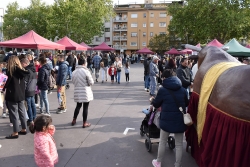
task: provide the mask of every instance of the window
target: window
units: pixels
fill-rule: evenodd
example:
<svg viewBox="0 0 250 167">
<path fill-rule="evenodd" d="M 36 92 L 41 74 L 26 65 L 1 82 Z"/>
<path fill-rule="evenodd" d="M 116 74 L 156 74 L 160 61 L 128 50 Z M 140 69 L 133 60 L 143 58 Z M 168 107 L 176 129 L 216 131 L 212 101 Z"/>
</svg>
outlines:
<svg viewBox="0 0 250 167">
<path fill-rule="evenodd" d="M 150 24 L 150 27 L 154 27 L 154 23 L 152 21 Z"/>
<path fill-rule="evenodd" d="M 172 20 L 172 18 L 174 17 L 170 16 L 170 20 Z"/>
<path fill-rule="evenodd" d="M 146 13 L 143 13 L 143 17 L 146 18 Z"/>
<path fill-rule="evenodd" d="M 143 41 L 142 46 L 146 46 L 146 42 L 144 42 Z"/>
<path fill-rule="evenodd" d="M 131 23 L 131 27 L 137 27 L 137 23 Z"/>
<path fill-rule="evenodd" d="M 159 25 L 159 27 L 166 27 L 166 22 L 160 22 Z"/>
<path fill-rule="evenodd" d="M 131 35 L 131 37 L 137 37 L 137 33 L 136 32 L 132 32 Z"/>
<path fill-rule="evenodd" d="M 160 12 L 159 17 L 166 17 L 167 14 L 165 13 L 161 13 Z"/>
<path fill-rule="evenodd" d="M 131 14 L 131 18 L 137 18 L 137 14 Z"/>
<path fill-rule="evenodd" d="M 105 28 L 105 32 L 110 32 L 110 28 Z"/>
<path fill-rule="evenodd" d="M 100 37 L 96 37 L 96 42 L 100 42 L 101 41 Z"/>
<path fill-rule="evenodd" d="M 130 46 L 137 46 L 137 43 L 136 42 L 132 42 L 131 41 Z"/>
<path fill-rule="evenodd" d="M 146 32 L 143 32 L 143 37 L 146 37 Z"/>
<path fill-rule="evenodd" d="M 154 17 L 154 13 L 151 13 L 150 16 L 152 19 Z"/>
<path fill-rule="evenodd" d="M 143 27 L 146 27 L 146 23 L 143 23 Z"/>
<path fill-rule="evenodd" d="M 160 35 L 166 34 L 166 32 L 159 32 Z"/>
<path fill-rule="evenodd" d="M 110 42 L 110 37 L 105 37 L 105 42 Z"/>
<path fill-rule="evenodd" d="M 153 32 L 150 32 L 150 37 L 153 37 Z"/>
</svg>

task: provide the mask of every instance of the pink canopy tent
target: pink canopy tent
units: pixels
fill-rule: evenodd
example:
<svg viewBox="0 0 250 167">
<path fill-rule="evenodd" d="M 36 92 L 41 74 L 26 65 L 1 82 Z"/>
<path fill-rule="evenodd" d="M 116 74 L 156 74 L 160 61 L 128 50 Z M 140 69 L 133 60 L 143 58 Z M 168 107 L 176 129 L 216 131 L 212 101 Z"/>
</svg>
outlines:
<svg viewBox="0 0 250 167">
<path fill-rule="evenodd" d="M 222 44 L 216 39 L 212 40 L 214 41 L 209 42 L 206 46 L 211 46 L 222 47 L 224 45 Z"/>
<path fill-rule="evenodd" d="M 85 47 L 75 42 L 66 36 L 64 37 L 55 43 L 57 43 L 63 45 L 64 45 L 66 50 L 87 50 L 87 47 Z"/>
<path fill-rule="evenodd" d="M 83 42 L 79 44 L 87 48 L 87 50 L 91 50 L 93 48 L 89 46 Z"/>
<path fill-rule="evenodd" d="M 250 48 L 250 44 L 247 44 L 246 47 L 249 48 Z"/>
<path fill-rule="evenodd" d="M 35 32 L 32 30 L 21 36 L 11 40 L 3 42 L 0 42 L 0 46 L 6 47 L 17 48 L 21 48 L 38 49 L 54 49 L 65 50 L 65 46 L 52 42 L 46 39 L 39 35 Z"/>
<path fill-rule="evenodd" d="M 92 48 L 94 50 L 107 51 L 112 51 L 116 49 L 109 47 L 104 41 L 103 43 L 97 46 Z"/>
<path fill-rule="evenodd" d="M 181 55 L 182 53 L 178 51 L 174 48 L 172 48 L 172 49 L 166 52 L 165 53 L 165 54 L 176 55 Z"/>
<path fill-rule="evenodd" d="M 137 52 L 137 53 L 148 54 L 153 54 L 153 51 L 149 50 L 146 46 L 145 48 L 141 49 L 138 51 Z"/>
</svg>

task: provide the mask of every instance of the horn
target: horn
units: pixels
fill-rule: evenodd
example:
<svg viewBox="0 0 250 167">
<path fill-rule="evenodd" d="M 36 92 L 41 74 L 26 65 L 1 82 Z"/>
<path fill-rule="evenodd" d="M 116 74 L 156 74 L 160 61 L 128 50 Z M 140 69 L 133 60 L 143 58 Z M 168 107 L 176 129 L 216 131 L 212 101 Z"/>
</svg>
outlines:
<svg viewBox="0 0 250 167">
<path fill-rule="evenodd" d="M 195 45 L 186 44 L 185 47 L 186 49 L 190 49 L 198 52 L 201 51 L 201 48 L 194 46 Z"/>
<path fill-rule="evenodd" d="M 222 47 L 221 49 L 225 51 L 229 50 L 229 49 L 228 45 L 227 47 Z"/>
</svg>

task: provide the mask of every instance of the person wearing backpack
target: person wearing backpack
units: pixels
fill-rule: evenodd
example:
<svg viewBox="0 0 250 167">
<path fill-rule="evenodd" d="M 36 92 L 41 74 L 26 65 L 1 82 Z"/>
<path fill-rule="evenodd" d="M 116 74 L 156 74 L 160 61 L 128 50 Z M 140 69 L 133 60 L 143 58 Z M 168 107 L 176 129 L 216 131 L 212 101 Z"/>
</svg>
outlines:
<svg viewBox="0 0 250 167">
<path fill-rule="evenodd" d="M 48 64 L 45 56 L 38 56 L 40 57 L 39 60 L 41 67 L 39 70 L 38 75 L 38 79 L 37 84 L 38 88 L 40 91 L 40 113 L 46 115 L 50 116 L 49 106 L 49 102 L 48 99 L 47 94 L 49 87 L 49 86 L 50 68 Z M 43 111 L 43 104 L 45 104 L 45 114 Z"/>
<path fill-rule="evenodd" d="M 148 55 L 147 58 L 146 60 L 145 58 L 144 65 L 144 79 L 145 91 L 149 92 L 150 83 L 150 79 L 149 74 L 150 70 L 151 56 L 152 55 Z"/>
</svg>

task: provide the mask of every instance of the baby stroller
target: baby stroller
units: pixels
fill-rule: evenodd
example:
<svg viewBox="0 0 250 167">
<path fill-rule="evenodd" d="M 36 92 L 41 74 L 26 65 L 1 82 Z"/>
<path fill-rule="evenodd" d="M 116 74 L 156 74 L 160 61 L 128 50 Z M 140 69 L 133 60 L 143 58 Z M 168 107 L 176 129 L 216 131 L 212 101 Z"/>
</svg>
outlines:
<svg viewBox="0 0 250 167">
<path fill-rule="evenodd" d="M 151 139 L 156 139 L 160 138 L 160 129 L 155 125 L 151 119 L 155 119 L 150 115 L 154 114 L 154 117 L 157 110 L 158 109 L 154 109 L 153 111 L 150 111 L 148 108 L 147 111 L 143 111 L 146 115 L 143 121 L 142 122 L 140 129 L 140 135 L 142 136 L 146 135 L 145 144 L 146 148 L 148 152 L 151 152 L 152 148 L 152 144 L 158 143 L 160 142 L 154 142 L 156 143 L 151 142 Z M 168 145 L 171 150 L 173 150 L 175 147 L 175 140 L 173 136 L 169 136 L 168 139 Z"/>
</svg>

